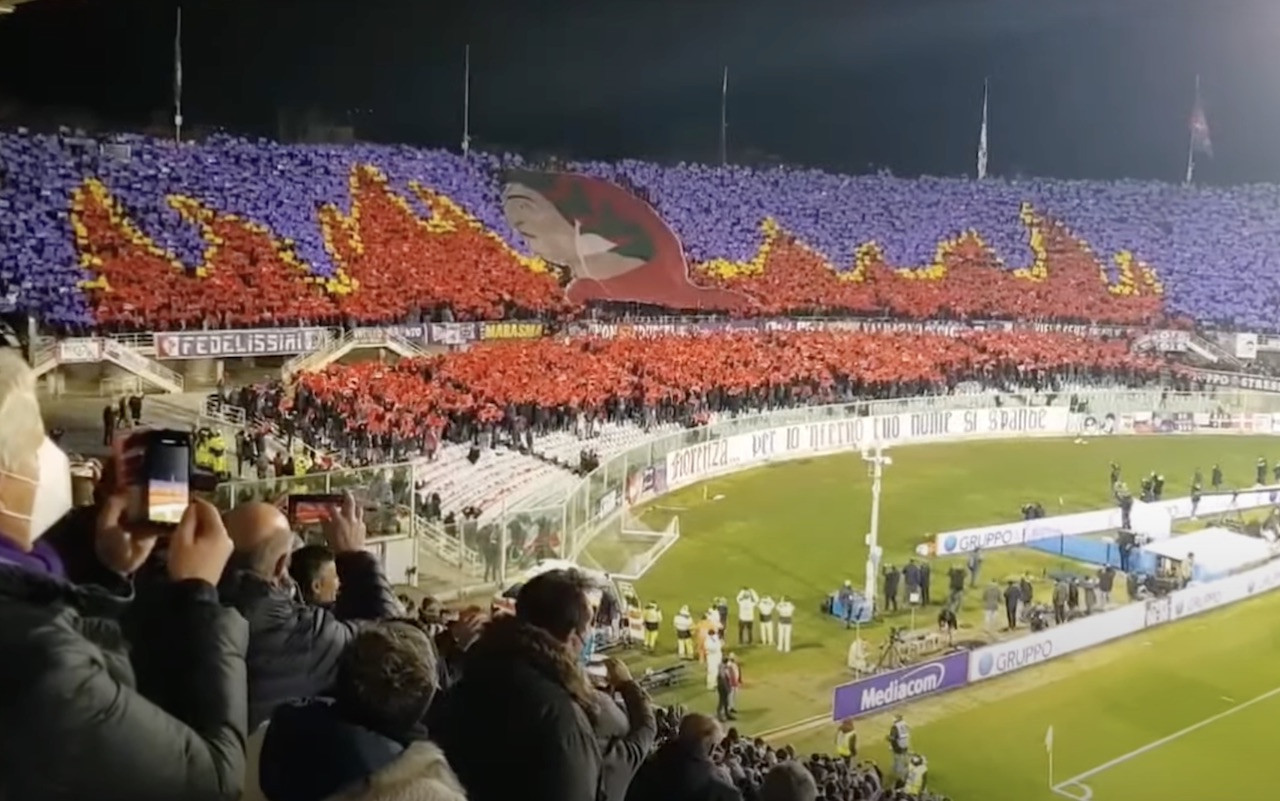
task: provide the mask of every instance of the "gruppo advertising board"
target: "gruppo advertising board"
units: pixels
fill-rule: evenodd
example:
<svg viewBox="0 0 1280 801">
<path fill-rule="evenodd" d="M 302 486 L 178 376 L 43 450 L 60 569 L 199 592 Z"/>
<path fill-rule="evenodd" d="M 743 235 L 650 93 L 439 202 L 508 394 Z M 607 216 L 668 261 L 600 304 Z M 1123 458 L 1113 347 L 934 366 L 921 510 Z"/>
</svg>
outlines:
<svg viewBox="0 0 1280 801">
<path fill-rule="evenodd" d="M 970 682 L 983 681 L 1025 668 L 1135 632 L 1144 627 L 1146 620 L 1146 611 L 1143 604 L 1130 604 L 1109 612 L 1097 614 L 1036 633 L 970 651 L 968 677 Z"/>
<path fill-rule="evenodd" d="M 976 527 L 940 533 L 935 536 L 934 553 L 943 556 L 971 551 L 975 547 L 984 549 L 1015 546 L 1057 537 L 1096 533 L 1116 529 L 1120 526 L 1121 516 L 1118 508 L 1108 509 Z M 1197 515 L 1208 515 L 1270 506 L 1280 501 L 1280 494 L 1275 486 L 1234 492 L 1203 495 L 1196 509 Z M 1167 516 L 1169 521 L 1191 518 L 1193 504 L 1188 496 L 1142 505 L 1144 514 Z"/>
<path fill-rule="evenodd" d="M 833 719 L 837 721 L 877 712 L 894 705 L 915 700 L 931 694 L 961 687 L 967 682 L 968 652 L 959 652 L 940 659 L 879 674 L 839 686 L 834 690 L 832 710 Z"/>
<path fill-rule="evenodd" d="M 668 490 L 758 464 L 880 445 L 887 446 L 969 439 L 987 439 L 1007 437 L 1064 435 L 1067 431 L 1069 411 L 1062 408 L 983 409 L 927 411 L 867 416 L 855 416 L 824 422 L 793 425 L 724 437 L 674 451 L 666 457 L 666 480 Z"/>
</svg>

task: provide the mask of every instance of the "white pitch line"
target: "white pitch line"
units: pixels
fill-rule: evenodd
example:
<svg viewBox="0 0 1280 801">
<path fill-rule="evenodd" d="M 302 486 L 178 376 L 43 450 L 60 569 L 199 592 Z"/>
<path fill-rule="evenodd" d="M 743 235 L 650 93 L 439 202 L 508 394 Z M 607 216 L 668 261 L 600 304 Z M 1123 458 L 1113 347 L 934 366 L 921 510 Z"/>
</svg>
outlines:
<svg viewBox="0 0 1280 801">
<path fill-rule="evenodd" d="M 1092 798 L 1092 790 L 1083 781 L 1141 755 L 1257 704 L 1280 694 L 1280 686 L 1260 695 L 1238 704 L 1226 710 L 1109 761 L 1060 783 L 1051 788 L 1056 794 L 1078 801 L 1085 801 Z M 1083 795 L 1076 795 L 1064 791 L 1069 786 L 1075 786 L 1085 791 Z"/>
</svg>

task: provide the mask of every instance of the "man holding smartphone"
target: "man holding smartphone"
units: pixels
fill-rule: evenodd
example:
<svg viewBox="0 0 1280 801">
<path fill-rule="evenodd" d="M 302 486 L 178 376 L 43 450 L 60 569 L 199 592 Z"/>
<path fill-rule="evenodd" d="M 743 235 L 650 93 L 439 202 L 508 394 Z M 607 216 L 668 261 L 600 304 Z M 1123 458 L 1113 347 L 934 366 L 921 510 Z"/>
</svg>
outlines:
<svg viewBox="0 0 1280 801">
<path fill-rule="evenodd" d="M 219 587 L 223 602 L 237 609 L 250 623 L 250 641 L 247 661 L 249 685 L 249 722 L 252 730 L 268 719 L 275 707 L 289 699 L 322 695 L 335 680 L 339 656 L 355 634 L 359 622 L 395 618 L 400 614 L 398 601 L 376 558 L 364 549 L 366 533 L 362 509 L 348 493 L 321 524 L 328 547 L 333 551 L 340 589 L 332 609 L 308 604 L 297 598 L 288 572 L 295 538 L 285 514 L 270 503 L 250 503 L 235 507 L 223 518 L 236 550 Z"/>
</svg>

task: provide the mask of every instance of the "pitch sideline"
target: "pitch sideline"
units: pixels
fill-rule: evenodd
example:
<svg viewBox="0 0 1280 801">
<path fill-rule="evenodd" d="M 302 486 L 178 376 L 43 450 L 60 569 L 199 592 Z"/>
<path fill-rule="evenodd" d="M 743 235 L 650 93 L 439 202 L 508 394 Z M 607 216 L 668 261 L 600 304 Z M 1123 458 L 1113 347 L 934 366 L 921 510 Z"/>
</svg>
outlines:
<svg viewBox="0 0 1280 801">
<path fill-rule="evenodd" d="M 1056 794 L 1075 801 L 1092 801 L 1093 797 L 1092 789 L 1083 781 L 1162 746 L 1280 694 L 1280 687 L 1277 687 L 1175 732 L 1122 755 L 1055 785 L 1051 789 Z M 1066 788 L 1077 788 L 1081 793 L 1068 792 Z"/>
</svg>

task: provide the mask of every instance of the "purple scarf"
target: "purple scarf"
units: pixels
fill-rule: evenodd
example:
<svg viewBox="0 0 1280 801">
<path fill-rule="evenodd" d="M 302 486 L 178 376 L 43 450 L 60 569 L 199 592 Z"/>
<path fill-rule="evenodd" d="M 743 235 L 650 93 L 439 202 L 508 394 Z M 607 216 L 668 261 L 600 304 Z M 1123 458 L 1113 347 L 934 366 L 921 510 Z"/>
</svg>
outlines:
<svg viewBox="0 0 1280 801">
<path fill-rule="evenodd" d="M 42 540 L 38 540 L 31 552 L 22 551 L 14 542 L 0 535 L 0 566 L 12 565 L 24 570 L 60 579 L 65 579 L 65 568 L 61 559 L 54 549 Z"/>
</svg>

